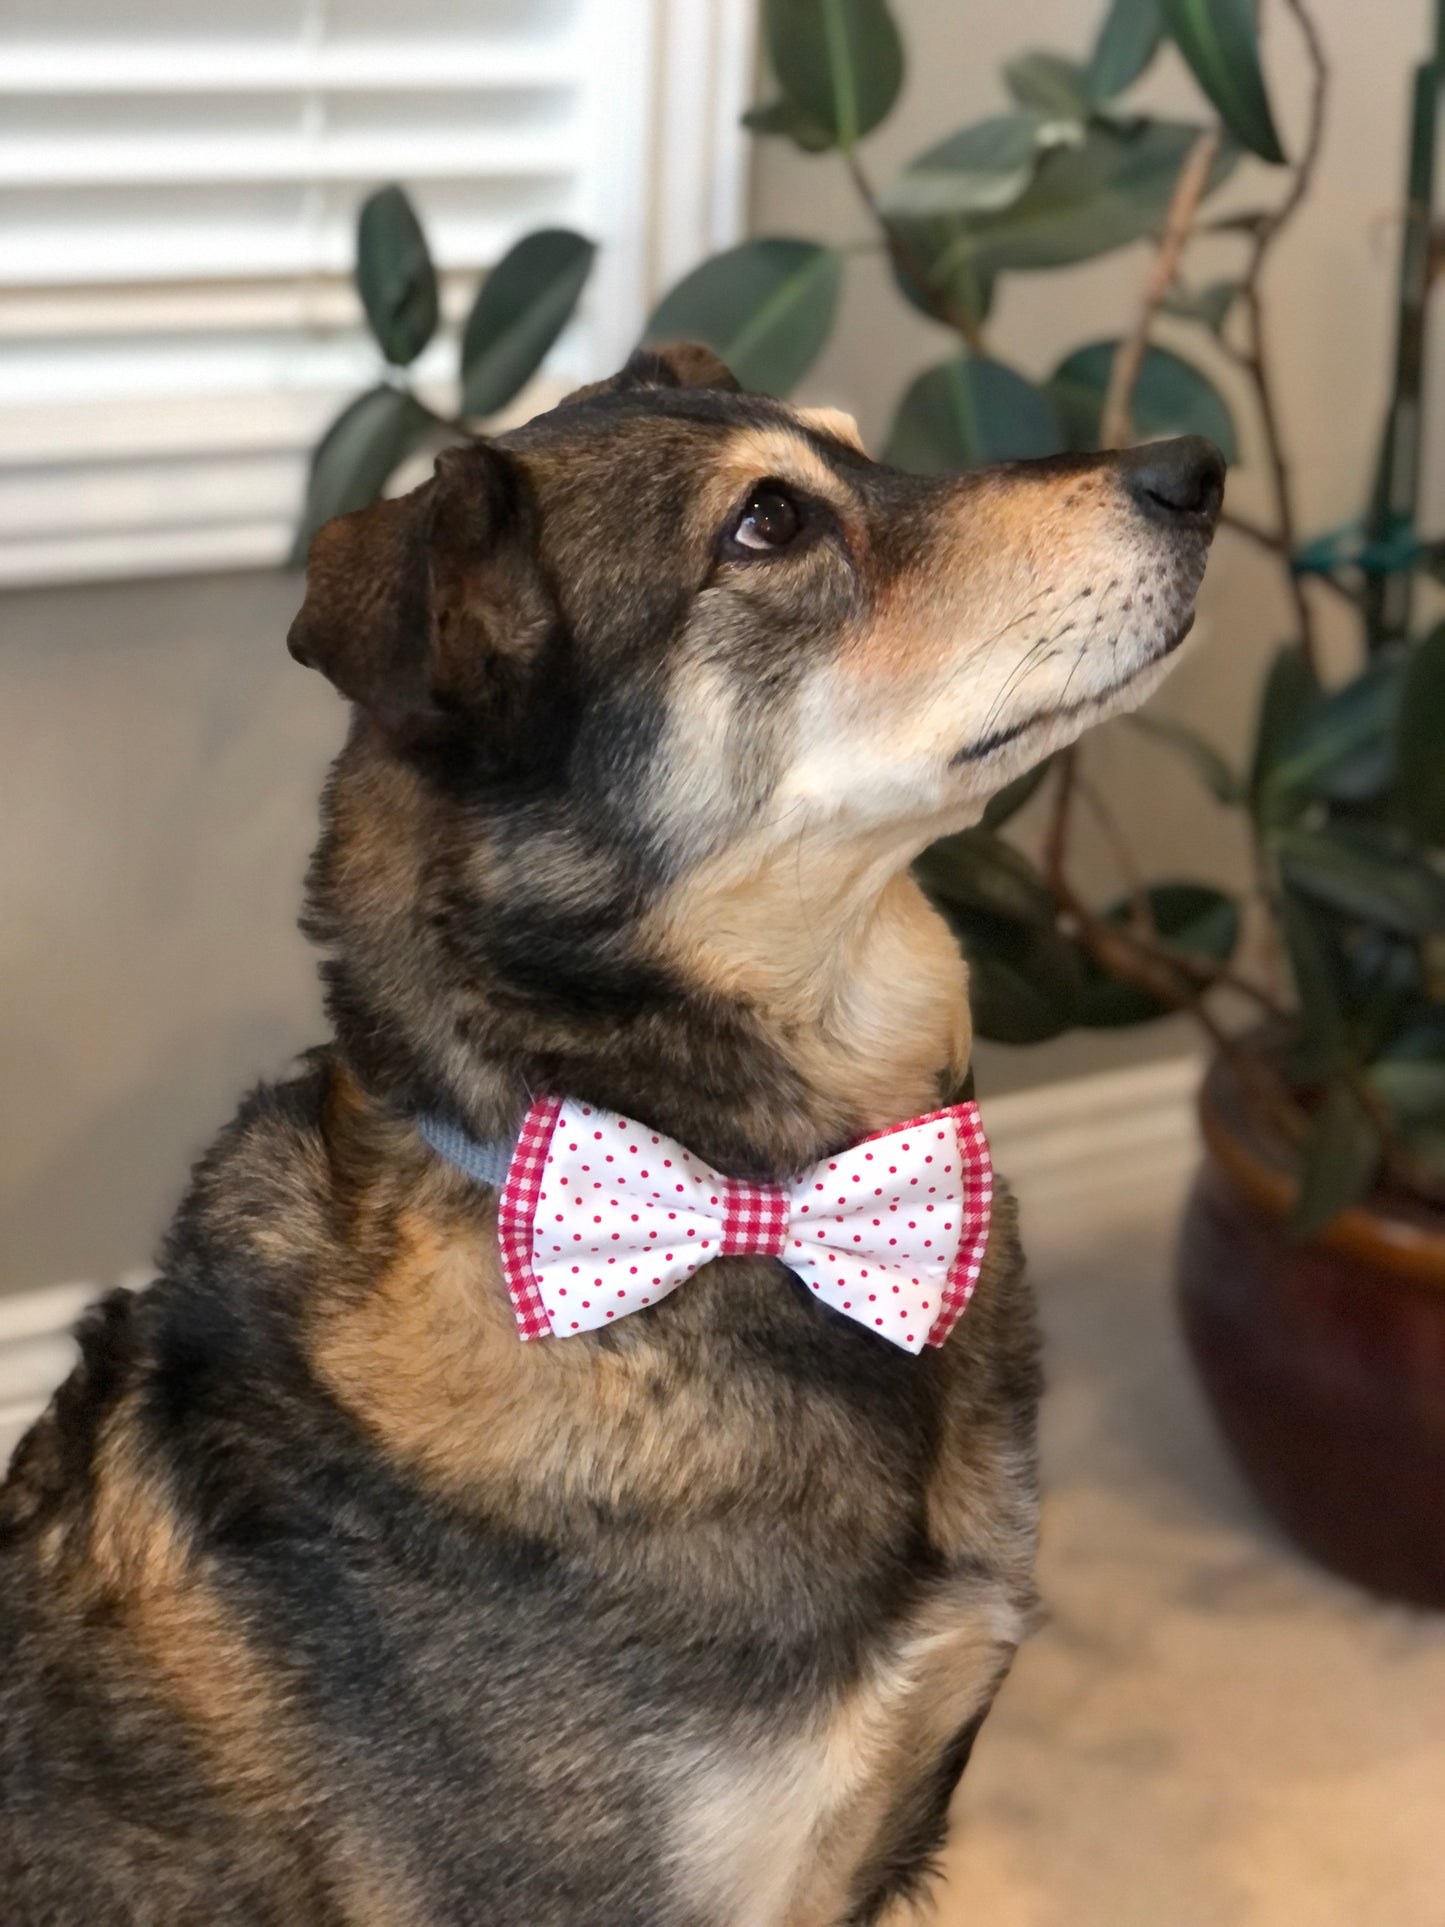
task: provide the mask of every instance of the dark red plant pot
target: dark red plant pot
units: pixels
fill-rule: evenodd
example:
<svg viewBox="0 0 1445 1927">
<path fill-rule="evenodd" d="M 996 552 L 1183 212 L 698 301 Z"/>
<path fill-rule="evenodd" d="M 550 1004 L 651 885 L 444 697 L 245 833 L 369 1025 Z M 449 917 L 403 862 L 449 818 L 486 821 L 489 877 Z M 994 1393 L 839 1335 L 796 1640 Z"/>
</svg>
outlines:
<svg viewBox="0 0 1445 1927">
<path fill-rule="evenodd" d="M 1253 1117 L 1234 1072 L 1218 1062 L 1205 1082 L 1200 1109 L 1207 1154 L 1187 1207 L 1176 1270 L 1187 1343 L 1220 1427 L 1263 1504 L 1302 1548 L 1330 1568 L 1382 1595 L 1445 1608 L 1445 1215 L 1402 1199 L 1377 1199 L 1343 1213 L 1325 1233 L 1304 1243 L 1288 1240 L 1282 1228 L 1297 1186 L 1288 1148 Z"/>
</svg>

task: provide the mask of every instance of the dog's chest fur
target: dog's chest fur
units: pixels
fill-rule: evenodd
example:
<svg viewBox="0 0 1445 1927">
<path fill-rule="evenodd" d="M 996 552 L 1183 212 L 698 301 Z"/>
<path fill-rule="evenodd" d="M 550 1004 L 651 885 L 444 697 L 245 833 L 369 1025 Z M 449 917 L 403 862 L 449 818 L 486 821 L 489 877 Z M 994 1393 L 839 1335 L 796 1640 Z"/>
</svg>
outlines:
<svg viewBox="0 0 1445 1927">
<path fill-rule="evenodd" d="M 885 1870 L 900 1868 L 938 1844 L 945 1806 L 973 1735 L 1026 1628 L 1026 1615 L 1007 1587 L 969 1573 L 945 1582 L 872 1642 L 854 1683 L 829 1699 L 795 1732 L 683 1757 L 676 1806 L 678 1883 L 702 1920 L 774 1927 L 822 1927 L 854 1917 L 853 1905 L 885 1890 Z"/>
</svg>

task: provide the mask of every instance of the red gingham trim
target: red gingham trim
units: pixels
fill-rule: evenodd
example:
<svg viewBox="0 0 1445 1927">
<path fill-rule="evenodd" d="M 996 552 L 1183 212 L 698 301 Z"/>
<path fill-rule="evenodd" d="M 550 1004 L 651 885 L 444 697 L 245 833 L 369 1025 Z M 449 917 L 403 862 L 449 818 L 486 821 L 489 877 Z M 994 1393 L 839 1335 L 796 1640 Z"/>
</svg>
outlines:
<svg viewBox="0 0 1445 1927">
<path fill-rule="evenodd" d="M 790 1192 L 784 1187 L 723 1178 L 723 1205 L 724 1216 L 720 1255 L 746 1255 L 781 1256 L 786 1249 L 791 1206 Z"/>
<path fill-rule="evenodd" d="M 870 1142 L 945 1119 L 952 1123 L 960 1158 L 961 1180 L 961 1220 L 959 1245 L 944 1288 L 941 1308 L 927 1336 L 928 1346 L 942 1346 L 967 1306 L 977 1282 L 987 1244 L 993 1191 L 991 1156 L 975 1100 L 969 1100 L 873 1133 L 860 1142 Z"/>
<path fill-rule="evenodd" d="M 501 1264 L 522 1341 L 549 1336 L 552 1330 L 532 1265 L 534 1219 L 539 1201 L 547 1153 L 563 1102 L 559 1096 L 536 1098 L 526 1114 L 498 1202 L 498 1228 Z"/>
<path fill-rule="evenodd" d="M 951 1107 L 945 1114 L 952 1119 L 961 1162 L 961 1225 L 958 1249 L 944 1289 L 941 1309 L 928 1334 L 928 1346 L 942 1346 L 969 1303 L 977 1282 L 988 1239 L 993 1188 L 991 1157 L 976 1103 L 971 1100 Z"/>
</svg>

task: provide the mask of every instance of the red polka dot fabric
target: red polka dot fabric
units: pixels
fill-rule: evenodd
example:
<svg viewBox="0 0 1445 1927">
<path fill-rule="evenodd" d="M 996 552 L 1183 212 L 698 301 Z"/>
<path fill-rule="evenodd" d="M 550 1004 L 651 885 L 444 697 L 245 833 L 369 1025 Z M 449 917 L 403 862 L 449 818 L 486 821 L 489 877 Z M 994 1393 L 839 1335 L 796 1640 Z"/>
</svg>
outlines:
<svg viewBox="0 0 1445 1927">
<path fill-rule="evenodd" d="M 591 1331 L 655 1304 L 716 1256 L 762 1255 L 780 1258 L 823 1303 L 910 1353 L 943 1342 L 969 1302 L 986 1248 L 992 1195 L 990 1154 L 974 1102 L 959 1104 L 879 1133 L 819 1163 L 785 1186 L 756 1185 L 726 1178 L 672 1140 L 626 1117 L 554 1096 L 535 1100 L 524 1122 L 498 1205 L 502 1266 L 523 1340 Z"/>
</svg>

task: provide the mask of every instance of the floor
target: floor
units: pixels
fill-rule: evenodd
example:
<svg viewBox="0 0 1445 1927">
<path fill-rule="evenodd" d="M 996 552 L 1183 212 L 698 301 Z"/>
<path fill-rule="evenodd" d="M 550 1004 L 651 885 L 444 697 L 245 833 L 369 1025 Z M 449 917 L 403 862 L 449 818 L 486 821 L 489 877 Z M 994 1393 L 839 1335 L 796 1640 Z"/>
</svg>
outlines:
<svg viewBox="0 0 1445 1927">
<path fill-rule="evenodd" d="M 1040 1579 L 1049 1621 L 1021 1655 L 982 1735 L 955 1807 L 937 1927 L 1445 1927 L 1445 1620 L 1378 1603 L 1314 1570 L 1283 1543 L 1243 1490 L 1218 1445 L 1179 1348 L 1168 1285 L 1172 1237 L 1184 1188 L 1177 1172 L 1139 1184 L 1122 1168 L 1117 1194 L 1024 1200 L 1025 1234 L 1045 1319 L 1050 1386 L 1042 1419 L 1046 1494 Z"/>
</svg>

